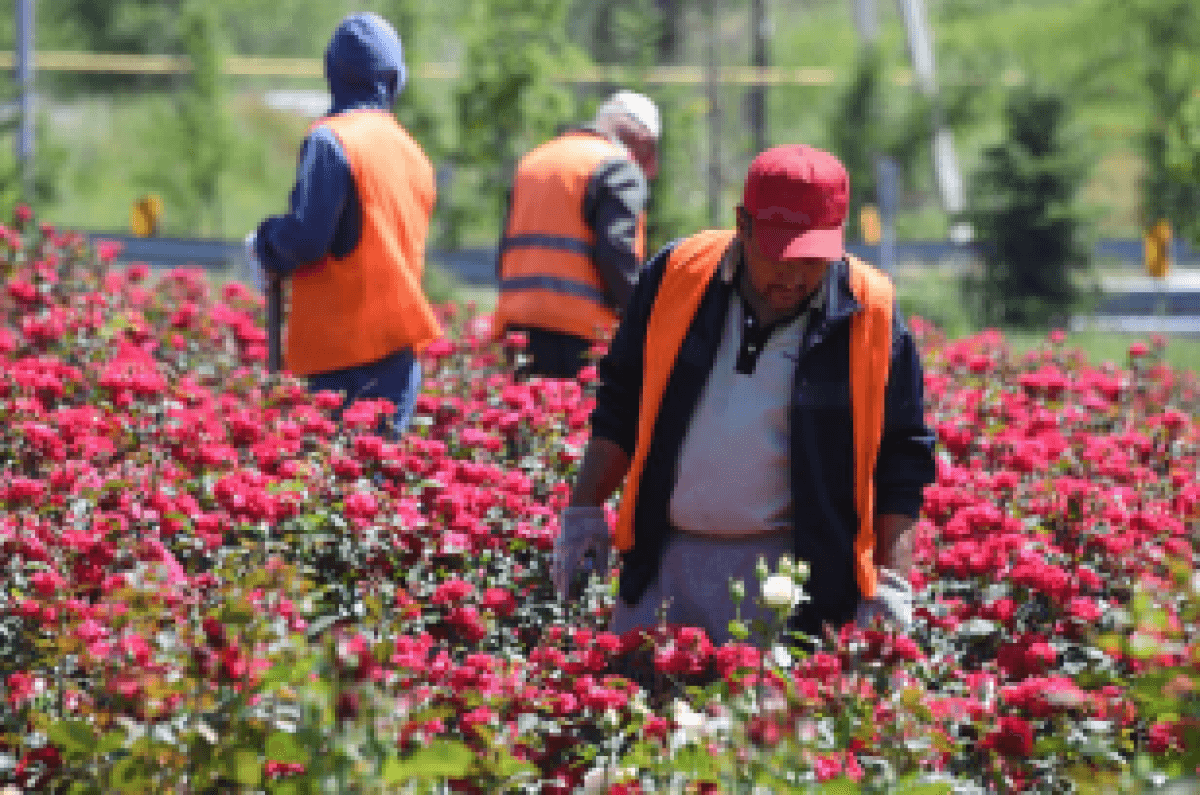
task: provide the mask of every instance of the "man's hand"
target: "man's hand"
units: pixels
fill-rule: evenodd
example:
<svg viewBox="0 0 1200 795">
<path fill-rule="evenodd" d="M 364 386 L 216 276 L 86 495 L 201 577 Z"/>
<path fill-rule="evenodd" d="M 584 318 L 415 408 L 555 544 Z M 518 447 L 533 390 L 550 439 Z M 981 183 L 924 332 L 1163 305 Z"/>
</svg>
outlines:
<svg viewBox="0 0 1200 795">
<path fill-rule="evenodd" d="M 913 596 L 912 587 L 907 578 L 892 570 L 881 567 L 878 570 L 878 580 L 875 597 L 870 599 L 862 598 L 856 611 L 855 622 L 859 628 L 869 628 L 881 620 L 886 624 L 890 624 L 905 632 L 911 630 L 913 619 Z"/>
<path fill-rule="evenodd" d="M 578 579 L 589 574 L 585 559 L 590 552 L 592 556 L 591 571 L 603 576 L 608 574 L 611 544 L 610 533 L 603 507 L 567 507 L 560 517 L 560 531 L 554 545 L 552 561 L 552 580 L 559 599 L 568 603 L 576 598 L 575 585 Z"/>
</svg>

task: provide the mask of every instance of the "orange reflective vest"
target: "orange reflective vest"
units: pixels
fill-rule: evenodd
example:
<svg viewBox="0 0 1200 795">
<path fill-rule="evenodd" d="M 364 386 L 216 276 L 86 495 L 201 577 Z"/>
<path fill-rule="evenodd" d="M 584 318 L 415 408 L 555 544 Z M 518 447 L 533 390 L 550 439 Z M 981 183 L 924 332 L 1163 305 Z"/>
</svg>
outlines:
<svg viewBox="0 0 1200 795">
<path fill-rule="evenodd" d="M 309 375 L 377 361 L 408 346 L 416 350 L 441 335 L 441 328 L 422 290 L 426 237 L 436 194 L 433 167 L 421 149 L 389 112 L 359 109 L 317 121 L 334 132 L 348 159 L 361 209 L 361 231 L 358 245 L 343 259 L 327 255 L 312 266 L 295 271 L 290 279 L 290 304 L 285 340 L 285 366 L 296 375 Z"/>
<path fill-rule="evenodd" d="M 851 318 L 850 343 L 850 384 L 854 450 L 855 504 L 859 523 L 854 549 L 856 578 L 863 597 L 874 597 L 876 586 L 874 518 L 875 510 L 874 469 L 883 429 L 885 391 L 891 354 L 893 285 L 886 276 L 855 257 L 849 257 L 851 290 L 864 308 Z M 679 350 L 701 300 L 722 259 L 733 240 L 733 231 L 711 229 L 684 240 L 674 249 L 667 264 L 648 321 L 645 337 L 643 380 L 635 448 L 619 508 L 614 543 L 621 552 L 632 548 L 634 540 L 633 520 L 641 476 L 649 450 L 658 410 Z"/>
<path fill-rule="evenodd" d="M 508 327 L 530 327 L 565 333 L 595 342 L 608 338 L 618 319 L 606 296 L 606 287 L 591 260 L 596 236 L 583 217 L 584 196 L 594 171 L 607 160 L 630 157 L 623 147 L 593 133 L 571 132 L 551 140 L 526 154 L 516 171 L 507 226 L 500 247 L 500 291 L 492 326 L 498 336 Z M 640 214 L 634 248 L 639 262 L 644 258 L 645 214 Z"/>
</svg>

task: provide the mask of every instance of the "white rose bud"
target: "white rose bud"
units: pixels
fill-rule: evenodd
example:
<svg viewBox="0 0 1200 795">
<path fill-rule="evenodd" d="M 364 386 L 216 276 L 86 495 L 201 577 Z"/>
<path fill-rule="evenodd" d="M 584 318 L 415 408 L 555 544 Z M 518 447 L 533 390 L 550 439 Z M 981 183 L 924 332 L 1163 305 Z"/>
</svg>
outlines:
<svg viewBox="0 0 1200 795">
<path fill-rule="evenodd" d="M 756 577 L 761 584 L 770 574 L 767 562 L 765 556 L 759 556 L 755 569 Z"/>
<path fill-rule="evenodd" d="M 740 604 L 745 596 L 745 585 L 743 581 L 739 579 L 731 579 L 729 582 L 729 590 L 732 601 L 736 604 Z"/>
<path fill-rule="evenodd" d="M 777 573 L 781 575 L 792 576 L 794 571 L 795 564 L 790 556 L 785 554 L 780 556 L 777 567 Z"/>
<path fill-rule="evenodd" d="M 800 589 L 790 576 L 777 574 L 767 578 L 762 587 L 762 601 L 768 607 L 780 610 L 793 608 L 798 603 L 800 595 Z"/>
<path fill-rule="evenodd" d="M 805 582 L 809 579 L 810 573 L 810 567 L 807 561 L 800 560 L 793 563 L 793 577 L 796 582 Z"/>
</svg>

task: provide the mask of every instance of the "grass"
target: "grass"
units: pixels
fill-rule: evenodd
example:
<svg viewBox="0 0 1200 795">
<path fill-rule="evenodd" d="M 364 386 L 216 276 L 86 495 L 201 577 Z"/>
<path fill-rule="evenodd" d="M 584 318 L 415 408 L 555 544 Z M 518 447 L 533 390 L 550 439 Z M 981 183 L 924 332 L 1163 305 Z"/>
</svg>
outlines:
<svg viewBox="0 0 1200 795">
<path fill-rule="evenodd" d="M 1135 342 L 1150 343 L 1146 335 L 1095 331 L 1068 332 L 1065 343 L 1068 347 L 1080 349 L 1086 354 L 1088 361 L 1094 364 L 1111 363 L 1118 366 L 1128 366 L 1130 346 Z M 1175 335 L 1163 335 L 1167 343 L 1163 353 L 1163 361 L 1174 369 L 1183 371 L 1200 372 L 1200 338 Z M 1016 330 L 1005 331 L 1005 337 L 1015 353 L 1020 354 L 1043 345 L 1047 340 L 1047 334 Z"/>
<path fill-rule="evenodd" d="M 949 270 L 925 269 L 906 269 L 896 275 L 897 305 L 907 317 L 919 316 L 935 324 L 951 339 L 966 337 L 983 329 L 971 316 L 958 293 L 956 274 Z M 1090 362 L 1097 364 L 1108 362 L 1121 366 L 1128 364 L 1128 348 L 1135 342 L 1149 342 L 1146 335 L 1092 330 L 1067 332 L 1065 345 L 1082 350 Z M 1162 360 L 1175 369 L 1200 372 L 1200 337 L 1164 334 L 1167 343 Z M 1015 353 L 1021 354 L 1047 342 L 1049 332 L 1003 327 L 1002 332 Z"/>
<path fill-rule="evenodd" d="M 156 121 L 172 111 L 169 96 L 148 93 L 130 96 L 80 99 L 58 106 L 43 121 L 49 141 L 61 157 L 57 201 L 39 209 L 39 216 L 59 227 L 123 232 L 129 229 L 131 207 L 142 193 L 157 191 L 151 176 L 165 155 L 154 147 L 158 144 Z M 221 207 L 205 228 L 197 230 L 166 200 L 160 234 L 240 239 L 264 216 L 283 211 L 294 178 L 296 155 L 308 122 L 294 114 L 274 111 L 253 94 L 231 94 L 227 109 L 231 131 L 230 166 L 220 187 Z"/>
</svg>

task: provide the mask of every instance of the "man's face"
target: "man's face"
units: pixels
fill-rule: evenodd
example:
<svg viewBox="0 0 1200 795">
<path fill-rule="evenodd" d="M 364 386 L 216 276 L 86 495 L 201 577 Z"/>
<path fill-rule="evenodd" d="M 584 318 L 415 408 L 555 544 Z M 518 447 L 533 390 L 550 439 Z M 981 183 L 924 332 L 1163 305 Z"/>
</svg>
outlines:
<svg viewBox="0 0 1200 795">
<path fill-rule="evenodd" d="M 657 140 L 637 125 L 628 125 L 619 132 L 619 137 L 622 142 L 629 150 L 633 158 L 642 170 L 648 181 L 653 179 L 658 172 Z"/>
<path fill-rule="evenodd" d="M 743 244 L 746 272 L 749 286 L 771 312 L 784 315 L 796 309 L 821 283 L 828 269 L 828 260 L 820 257 L 809 257 L 781 260 L 770 258 L 761 253 L 753 235 L 754 220 L 745 210 L 739 207 L 737 212 L 739 236 Z"/>
</svg>

